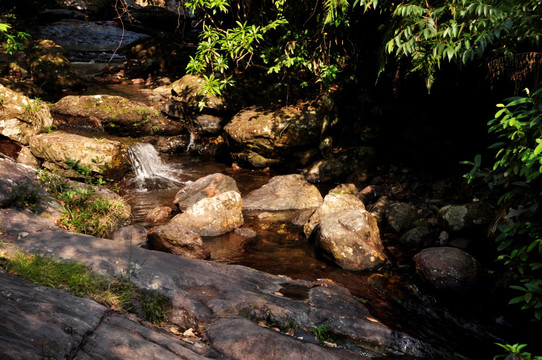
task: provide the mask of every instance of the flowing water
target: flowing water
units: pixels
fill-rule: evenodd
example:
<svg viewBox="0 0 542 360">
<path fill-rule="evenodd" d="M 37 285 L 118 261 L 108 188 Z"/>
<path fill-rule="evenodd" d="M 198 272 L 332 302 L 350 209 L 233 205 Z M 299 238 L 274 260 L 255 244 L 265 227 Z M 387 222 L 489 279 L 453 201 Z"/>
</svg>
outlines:
<svg viewBox="0 0 542 360">
<path fill-rule="evenodd" d="M 255 237 L 244 237 L 234 232 L 204 240 L 211 251 L 211 261 L 243 265 L 273 274 L 311 281 L 326 278 L 343 285 L 368 306 L 374 316 L 392 328 L 399 329 L 449 351 L 467 354 L 472 358 L 491 359 L 486 354 L 495 354 L 494 342 L 500 339 L 492 334 L 496 330 L 492 325 L 492 318 L 480 316 L 482 307 L 491 307 L 487 299 L 453 299 L 442 301 L 425 294 L 428 289 L 424 289 L 413 274 L 413 267 L 410 261 L 401 261 L 401 257 L 410 259 L 411 254 L 403 254 L 394 248 L 384 233 L 383 239 L 396 265 L 380 273 L 359 273 L 343 270 L 320 256 L 315 251 L 313 243 L 303 235 L 301 225 L 294 224 L 300 212 L 244 212 L 245 223 L 243 227 L 257 232 Z M 186 156 L 173 156 L 161 158 L 150 144 L 131 145 L 130 151 L 134 172 L 124 183 L 123 191 L 132 206 L 135 222 L 148 227 L 144 219 L 148 211 L 157 206 L 169 206 L 174 208 L 173 202 L 176 192 L 188 183 L 206 175 L 217 172 L 224 173 L 234 178 L 243 196 L 267 183 L 273 174 L 255 170 L 234 170 L 227 165 Z"/>
</svg>

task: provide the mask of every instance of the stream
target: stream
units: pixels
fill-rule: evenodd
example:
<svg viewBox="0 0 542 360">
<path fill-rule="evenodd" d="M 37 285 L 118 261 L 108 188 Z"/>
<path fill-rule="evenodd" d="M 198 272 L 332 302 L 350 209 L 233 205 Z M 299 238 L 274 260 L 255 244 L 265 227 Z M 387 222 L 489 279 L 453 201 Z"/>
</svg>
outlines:
<svg viewBox="0 0 542 360">
<path fill-rule="evenodd" d="M 300 214 L 288 212 L 267 213 L 255 212 L 244 212 L 245 227 L 257 232 L 255 237 L 245 237 L 234 232 L 203 240 L 211 252 L 211 261 L 243 265 L 272 274 L 312 281 L 323 278 L 331 280 L 344 286 L 369 308 L 374 317 L 392 328 L 404 331 L 452 354 L 462 354 L 456 358 L 491 359 L 499 350 L 493 343 L 520 335 L 510 324 L 501 324 L 493 309 L 498 309 L 500 304 L 487 293 L 475 298 L 464 297 L 436 298 L 416 277 L 411 259 L 412 254 L 407 254 L 391 245 L 389 234 L 382 234 L 382 241 L 387 247 L 393 266 L 378 273 L 360 273 L 344 270 L 320 257 L 315 251 L 312 242 L 303 235 L 302 225 L 297 225 L 290 221 Z M 266 171 L 242 169 L 234 170 L 229 165 L 186 154 L 168 155 L 149 154 L 150 158 L 141 161 L 120 183 L 121 195 L 125 196 L 132 208 L 134 223 L 148 228 L 152 225 L 145 222 L 145 215 L 156 206 L 169 206 L 174 208 L 173 201 L 176 193 L 187 183 L 209 174 L 220 172 L 235 178 L 242 197 L 267 183 L 274 174 Z M 99 24 L 95 27 L 87 27 L 84 23 L 56 23 L 52 28 L 42 30 L 43 36 L 56 37 L 56 41 L 71 50 L 78 69 L 82 74 L 93 74 L 107 64 L 108 56 L 112 56 L 118 44 L 118 34 L 110 34 L 105 43 L 91 37 L 87 42 L 74 44 L 66 41 L 86 36 L 67 34 L 66 26 L 93 36 L 106 28 L 112 28 L 109 23 Z M 103 94 L 119 95 L 137 101 L 146 101 L 149 90 L 130 81 L 118 84 L 99 84 L 85 91 L 82 95 Z M 152 171 L 144 167 L 149 163 L 157 163 L 156 155 L 166 166 L 156 182 L 136 176 L 139 171 Z M 287 296 L 303 298 L 305 294 L 296 294 L 297 289 L 282 289 Z M 135 39 L 145 35 L 125 33 Z M 132 154 L 136 159 L 131 162 L 137 164 L 138 154 Z M 321 191 L 324 196 L 328 189 L 322 187 Z M 92 47 L 91 41 L 102 45 Z M 76 49 L 88 49 L 85 53 Z"/>
</svg>

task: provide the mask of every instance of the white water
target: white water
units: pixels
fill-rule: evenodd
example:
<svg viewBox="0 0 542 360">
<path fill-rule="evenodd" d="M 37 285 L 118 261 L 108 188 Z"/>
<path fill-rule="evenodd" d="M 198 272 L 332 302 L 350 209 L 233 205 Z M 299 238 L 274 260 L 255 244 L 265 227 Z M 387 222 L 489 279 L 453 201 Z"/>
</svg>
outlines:
<svg viewBox="0 0 542 360">
<path fill-rule="evenodd" d="M 180 172 L 180 170 L 175 169 L 162 162 L 162 160 L 158 152 L 152 144 L 144 143 L 139 143 L 128 148 L 129 159 L 136 177 L 132 180 L 139 191 L 169 188 L 177 186 L 183 183 L 176 177 Z"/>
</svg>

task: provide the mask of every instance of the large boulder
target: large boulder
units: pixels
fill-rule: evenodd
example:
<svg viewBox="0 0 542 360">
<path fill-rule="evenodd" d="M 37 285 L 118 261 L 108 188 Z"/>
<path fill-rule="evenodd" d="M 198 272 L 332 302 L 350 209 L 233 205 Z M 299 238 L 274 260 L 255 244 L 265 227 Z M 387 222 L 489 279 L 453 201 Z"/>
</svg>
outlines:
<svg viewBox="0 0 542 360">
<path fill-rule="evenodd" d="M 319 143 L 322 128 L 323 116 L 318 108 L 302 108 L 290 106 L 275 110 L 266 110 L 255 107 L 250 107 L 239 111 L 224 128 L 229 137 L 233 141 L 232 145 L 234 149 L 232 156 L 237 160 L 250 163 L 253 167 L 265 167 L 279 163 L 284 159 L 290 159 L 295 150 L 305 147 L 313 147 Z"/>
<path fill-rule="evenodd" d="M 416 267 L 416 272 L 436 289 L 449 293 L 463 293 L 473 289 L 477 282 L 481 267 L 477 260 L 470 254 L 460 249 L 452 247 L 433 247 L 424 249 L 414 256 L 414 260 Z"/>
<path fill-rule="evenodd" d="M 303 230 L 306 237 L 310 237 L 314 229 L 320 222 L 323 217 L 329 214 L 345 210 L 365 210 L 365 207 L 362 201 L 353 194 L 343 193 L 338 193 L 332 191 L 325 196 L 322 204 L 312 215 L 304 225 Z"/>
<path fill-rule="evenodd" d="M 37 157 L 44 160 L 43 166 L 50 169 L 56 169 L 64 173 L 69 176 L 80 177 L 70 166 L 70 161 L 79 161 L 79 166 L 87 167 L 93 172 L 115 179 L 119 179 L 127 172 L 130 167 L 126 155 L 126 151 L 120 142 L 112 140 L 91 138 L 73 134 L 59 133 L 51 133 L 47 134 L 42 134 L 32 137 L 30 141 L 30 148 L 33 154 Z"/>
<path fill-rule="evenodd" d="M 155 227 L 149 230 L 148 237 L 149 247 L 152 249 L 172 253 L 181 256 L 194 259 L 208 259 L 210 256 L 210 252 L 203 242 L 201 238 L 197 233 L 182 225 L 174 223 L 167 224 Z"/>
<path fill-rule="evenodd" d="M 208 92 L 204 94 L 204 79 L 196 75 L 188 74 L 169 85 L 164 85 L 153 90 L 154 94 L 164 97 L 166 100 L 163 104 L 161 110 L 168 115 L 175 117 L 182 117 L 182 113 L 194 111 L 200 108 L 205 112 L 211 112 L 213 113 L 225 111 L 227 104 L 223 96 L 217 96 Z"/>
<path fill-rule="evenodd" d="M 83 82 L 74 67 L 66 57 L 64 49 L 51 40 L 43 40 L 34 43 L 30 50 L 31 53 L 29 59 L 30 69 L 34 83 L 38 84 L 47 91 L 57 91 L 68 88 L 79 88 L 83 86 Z"/>
<path fill-rule="evenodd" d="M 203 199 L 212 197 L 225 192 L 231 191 L 240 192 L 234 179 L 226 175 L 219 173 L 214 173 L 201 178 L 187 185 L 176 194 L 174 202 L 183 212 L 191 206 Z"/>
<path fill-rule="evenodd" d="M 345 210 L 326 215 L 321 220 L 315 240 L 316 247 L 321 250 L 327 255 L 336 263 L 344 269 L 357 271 L 372 270 L 378 269 L 387 262 L 387 257 L 384 252 L 384 248 L 380 238 L 380 234 L 376 219 L 367 210 Z"/>
<path fill-rule="evenodd" d="M 323 199 L 319 190 L 313 185 L 308 183 L 302 175 L 294 174 L 289 175 L 275 176 L 269 182 L 258 189 L 251 191 L 245 198 L 243 204 L 243 209 L 248 210 L 266 210 L 270 211 L 281 210 L 316 209 L 322 204 Z"/>
<path fill-rule="evenodd" d="M 23 144 L 28 144 L 30 138 L 35 135 L 45 131 L 53 125 L 53 120 L 48 107 L 44 102 L 37 100 L 33 100 L 22 94 L 0 85 L 0 134 L 11 139 Z"/>
<path fill-rule="evenodd" d="M 90 126 L 105 130 L 106 132 L 123 136 L 130 136 L 137 137 L 145 135 L 177 135 L 185 128 L 182 123 L 172 121 L 162 115 L 160 111 L 156 109 L 139 102 L 132 101 L 121 96 L 105 95 L 89 95 L 87 96 L 66 96 L 60 100 L 51 107 L 51 112 L 61 119 L 73 125 Z"/>
<path fill-rule="evenodd" d="M 201 236 L 218 236 L 229 232 L 242 225 L 244 222 L 242 211 L 242 202 L 241 195 L 236 191 L 228 191 L 212 197 L 207 197 L 200 200 L 188 208 L 182 213 L 175 216 L 169 223 L 184 225 L 197 233 Z"/>
</svg>

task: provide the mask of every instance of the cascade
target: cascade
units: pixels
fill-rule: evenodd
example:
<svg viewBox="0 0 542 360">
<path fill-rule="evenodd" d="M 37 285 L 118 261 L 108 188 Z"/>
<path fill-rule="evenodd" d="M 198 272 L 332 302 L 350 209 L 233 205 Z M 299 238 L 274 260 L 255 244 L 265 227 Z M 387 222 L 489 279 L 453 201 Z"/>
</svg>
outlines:
<svg viewBox="0 0 542 360">
<path fill-rule="evenodd" d="M 151 189 L 161 189 L 174 187 L 183 183 L 174 176 L 180 172 L 180 170 L 175 169 L 162 162 L 159 154 L 152 144 L 146 143 L 139 143 L 128 148 L 128 154 L 131 165 L 135 175 L 132 181 L 139 190 L 143 191 Z"/>
</svg>

